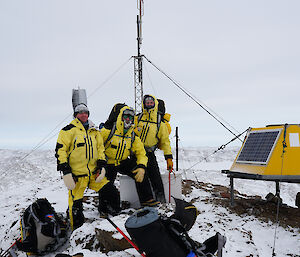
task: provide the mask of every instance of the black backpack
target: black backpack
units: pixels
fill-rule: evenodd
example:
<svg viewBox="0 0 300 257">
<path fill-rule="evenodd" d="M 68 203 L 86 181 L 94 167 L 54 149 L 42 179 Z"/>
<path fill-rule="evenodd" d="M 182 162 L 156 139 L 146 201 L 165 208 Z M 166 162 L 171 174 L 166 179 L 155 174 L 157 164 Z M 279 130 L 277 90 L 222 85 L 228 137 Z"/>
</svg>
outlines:
<svg viewBox="0 0 300 257">
<path fill-rule="evenodd" d="M 163 118 L 166 112 L 165 104 L 163 100 L 161 99 L 157 99 L 158 103 L 158 112 L 161 116 L 161 119 L 163 122 Z"/>
<path fill-rule="evenodd" d="M 124 103 L 119 103 L 115 104 L 110 113 L 108 118 L 104 124 L 104 128 L 108 129 L 112 129 L 114 124 L 117 120 L 118 114 L 119 116 L 120 111 L 123 107 L 128 106 Z"/>
<path fill-rule="evenodd" d="M 67 222 L 63 220 L 62 216 L 57 214 L 47 199 L 43 198 L 42 199 L 38 199 L 27 208 L 24 212 L 21 219 L 21 240 L 16 243 L 19 250 L 29 253 L 36 254 L 42 254 L 54 251 L 66 241 L 68 236 L 68 230 L 69 226 Z"/>
</svg>

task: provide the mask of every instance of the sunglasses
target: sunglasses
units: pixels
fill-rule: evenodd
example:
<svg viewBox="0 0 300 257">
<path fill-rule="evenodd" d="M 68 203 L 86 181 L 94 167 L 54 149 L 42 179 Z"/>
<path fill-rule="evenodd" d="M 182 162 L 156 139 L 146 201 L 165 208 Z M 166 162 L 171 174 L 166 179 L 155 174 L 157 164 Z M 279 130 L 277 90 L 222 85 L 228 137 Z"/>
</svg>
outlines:
<svg viewBox="0 0 300 257">
<path fill-rule="evenodd" d="M 145 105 L 154 105 L 156 103 L 153 101 L 147 101 L 146 100 Z"/>
</svg>

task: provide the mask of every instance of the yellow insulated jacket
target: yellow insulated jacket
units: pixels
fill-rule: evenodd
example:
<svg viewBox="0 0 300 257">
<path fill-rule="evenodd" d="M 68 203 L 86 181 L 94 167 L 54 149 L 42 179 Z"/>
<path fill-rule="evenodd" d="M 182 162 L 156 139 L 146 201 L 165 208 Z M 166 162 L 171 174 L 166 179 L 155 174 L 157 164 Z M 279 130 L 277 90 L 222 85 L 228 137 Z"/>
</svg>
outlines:
<svg viewBox="0 0 300 257">
<path fill-rule="evenodd" d="M 89 119 L 89 127 L 87 132 L 81 122 L 76 118 L 68 125 L 61 130 L 58 137 L 56 149 L 56 155 L 58 165 L 68 163 L 72 170 L 72 172 L 75 176 L 82 175 L 91 175 L 95 170 L 97 166 L 97 160 L 101 160 L 105 161 L 104 148 L 103 141 L 99 131 L 98 131 L 93 123 Z"/>
<path fill-rule="evenodd" d="M 110 129 L 102 128 L 100 132 L 105 143 L 105 153 L 107 160 L 107 164 L 113 164 L 116 166 L 120 165 L 120 161 L 127 159 L 131 152 L 133 152 L 137 159 L 137 165 L 146 167 L 148 160 L 144 147 L 139 137 L 135 136 L 133 132 L 133 126 L 124 134 L 124 123 L 122 120 L 122 115 L 125 109 L 130 109 L 127 105 L 121 109 L 116 122 L 116 128 L 111 138 L 107 141 L 111 131 Z"/>
<path fill-rule="evenodd" d="M 164 152 L 165 158 L 172 158 L 172 154 L 170 144 L 168 126 L 162 121 L 160 122 L 160 126 L 158 126 L 158 102 L 156 98 L 152 96 L 155 101 L 155 107 L 149 110 L 149 112 L 145 109 L 143 104 L 143 112 L 139 115 L 135 131 L 140 138 L 144 145 L 146 150 L 151 152 L 158 148 Z"/>
</svg>

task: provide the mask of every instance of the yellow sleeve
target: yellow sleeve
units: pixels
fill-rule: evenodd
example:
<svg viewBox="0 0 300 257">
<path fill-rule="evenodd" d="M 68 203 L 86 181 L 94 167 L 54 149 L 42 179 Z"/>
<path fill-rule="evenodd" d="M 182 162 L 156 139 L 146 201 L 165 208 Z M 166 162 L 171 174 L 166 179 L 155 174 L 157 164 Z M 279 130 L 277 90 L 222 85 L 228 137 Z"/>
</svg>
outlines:
<svg viewBox="0 0 300 257">
<path fill-rule="evenodd" d="M 141 132 L 141 128 L 139 123 L 138 120 L 139 115 L 136 115 L 134 121 L 134 131 L 137 136 L 140 136 Z"/>
<path fill-rule="evenodd" d="M 138 136 L 135 136 L 135 139 L 132 145 L 132 151 L 135 155 L 137 159 L 137 165 L 142 165 L 146 167 L 147 167 L 148 157 L 146 156 L 146 152 L 143 144 Z"/>
<path fill-rule="evenodd" d="M 106 129 L 107 128 L 103 128 L 100 130 L 100 134 L 102 138 L 103 142 L 103 144 L 104 144 L 108 137 L 110 133 L 110 130 Z"/>
<path fill-rule="evenodd" d="M 101 136 L 100 131 L 97 131 L 97 136 L 96 134 L 97 142 L 97 146 L 98 156 L 98 160 L 106 160 L 104 150 L 105 152 L 105 148 L 104 147 L 102 135 Z"/>
<path fill-rule="evenodd" d="M 57 163 L 59 164 L 68 163 L 68 154 L 70 150 L 73 135 L 69 129 L 69 131 L 61 130 L 58 137 L 55 152 L 56 150 L 56 154 L 55 155 L 57 159 Z"/>
<path fill-rule="evenodd" d="M 167 126 L 164 122 L 161 122 L 161 123 L 158 134 L 159 143 L 158 144 L 159 149 L 163 151 L 166 159 L 168 158 L 172 158 L 172 154 L 169 137 L 169 134 Z"/>
</svg>

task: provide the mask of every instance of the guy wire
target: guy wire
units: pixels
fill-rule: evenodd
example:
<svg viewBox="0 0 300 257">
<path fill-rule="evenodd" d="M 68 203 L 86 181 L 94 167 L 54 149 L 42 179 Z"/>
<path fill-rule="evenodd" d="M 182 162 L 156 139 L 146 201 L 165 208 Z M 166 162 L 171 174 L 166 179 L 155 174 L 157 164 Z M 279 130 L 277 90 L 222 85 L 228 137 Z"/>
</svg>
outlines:
<svg viewBox="0 0 300 257">
<path fill-rule="evenodd" d="M 276 196 L 278 197 L 277 202 L 276 220 L 275 230 L 274 235 L 274 239 L 272 253 L 272 257 L 275 256 L 276 256 L 275 249 L 275 245 L 277 233 L 277 229 L 279 225 L 279 217 L 280 201 L 280 193 Z M 284 132 L 282 144 L 283 148 L 281 158 L 282 156 L 281 171 L 281 176 L 282 178 L 283 168 L 284 160 L 285 148 L 287 147 L 286 140 L 286 135 L 287 125 L 289 124 L 285 124 L 284 127 Z M 279 193 L 280 191 L 280 183 L 279 185 Z M 278 184 L 280 182 L 279 180 Z"/>
<path fill-rule="evenodd" d="M 59 133 L 57 132 L 51 136 L 52 133 L 57 130 L 57 129 L 65 120 L 69 118 L 72 114 L 68 114 L 68 116 L 63 119 L 54 129 L 38 143 L 33 147 L 31 151 L 23 156 L 20 160 L 21 161 L 23 161 L 25 159 L 39 148 L 49 141 L 51 139 L 56 135 Z M 115 74 L 119 72 L 132 58 L 131 56 L 128 60 L 121 65 L 110 75 L 89 95 L 88 96 L 87 98 L 89 98 L 93 95 L 102 87 L 115 76 Z M 12 166 L 7 170 L 11 170 Z"/>
<path fill-rule="evenodd" d="M 218 122 L 228 131 L 235 136 L 238 136 L 231 130 L 221 121 L 206 108 L 200 103 L 189 93 L 184 89 L 173 79 L 162 70 L 159 68 L 151 61 L 145 56 L 143 56 L 145 59 L 159 71 L 164 75 L 176 86 L 189 97 L 204 110 L 212 117 Z M 243 141 L 239 139 L 241 142 Z"/>
<path fill-rule="evenodd" d="M 205 157 L 204 156 L 201 160 L 194 164 L 189 168 L 184 171 L 186 171 L 190 170 L 192 168 L 204 160 L 205 160 L 215 154 L 219 151 L 225 149 L 226 146 L 238 138 L 243 134 L 249 130 L 249 128 L 247 128 L 247 129 L 226 143 L 222 145 L 217 149 L 209 155 Z M 192 170 L 193 173 L 195 177 L 197 182 L 199 183 L 199 181 L 197 177 L 195 172 Z"/>
</svg>

